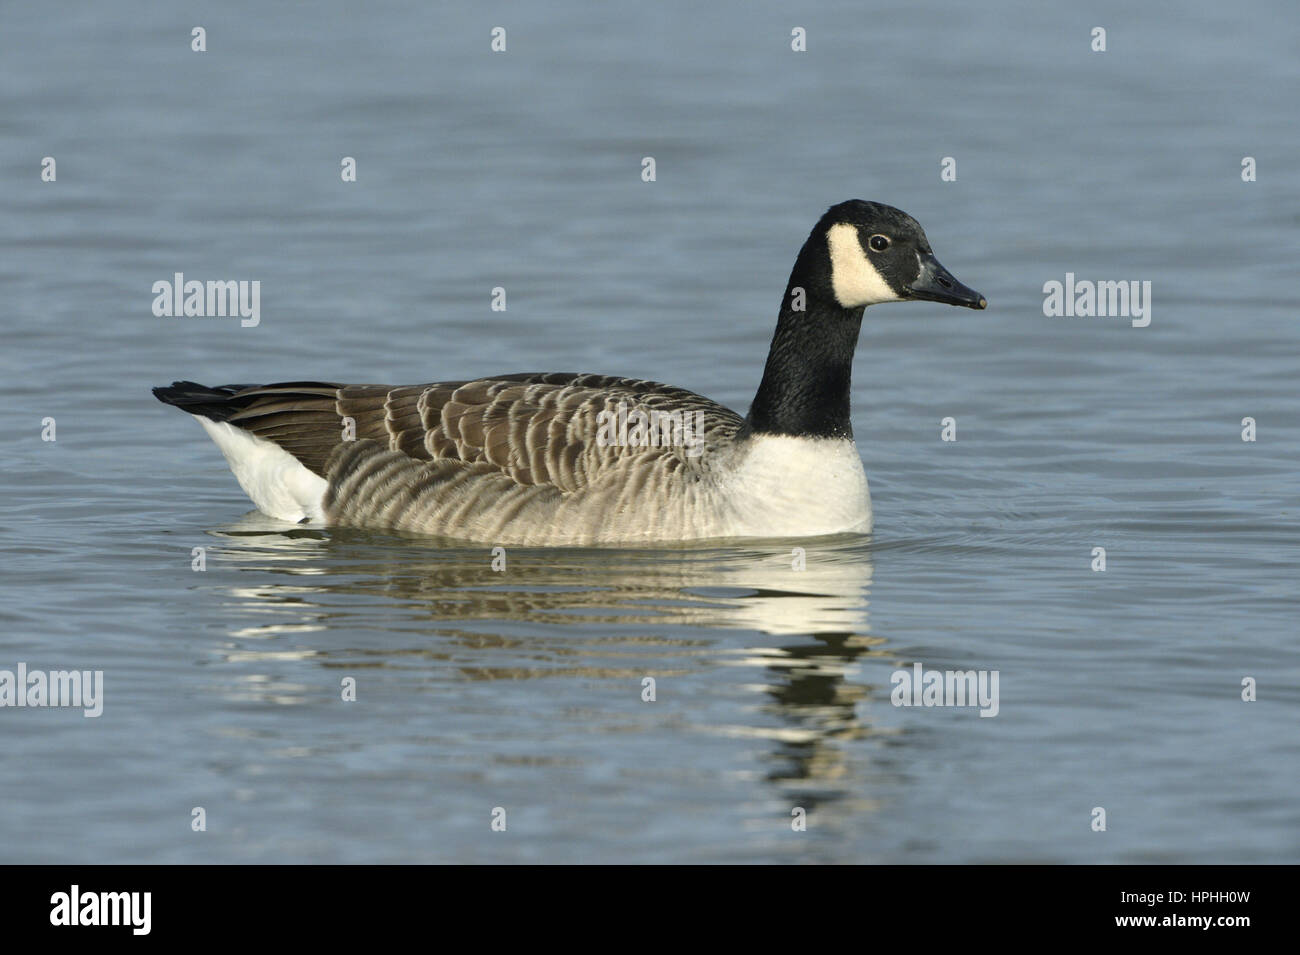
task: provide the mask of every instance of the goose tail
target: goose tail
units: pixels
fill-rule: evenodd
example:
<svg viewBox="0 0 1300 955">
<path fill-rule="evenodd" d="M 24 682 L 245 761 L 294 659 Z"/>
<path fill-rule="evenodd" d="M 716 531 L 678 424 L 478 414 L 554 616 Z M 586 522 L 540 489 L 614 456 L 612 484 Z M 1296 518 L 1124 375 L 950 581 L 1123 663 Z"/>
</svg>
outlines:
<svg viewBox="0 0 1300 955">
<path fill-rule="evenodd" d="M 217 422 L 226 421 L 244 407 L 244 402 L 233 400 L 238 393 L 259 386 L 246 384 L 234 384 L 211 387 L 188 381 L 174 381 L 172 385 L 155 387 L 152 392 L 161 402 L 177 407 L 189 413 Z"/>
<path fill-rule="evenodd" d="M 269 403 L 274 408 L 276 394 L 268 400 L 266 388 L 254 385 L 227 385 L 210 387 L 189 381 L 176 381 L 171 386 L 155 387 L 152 392 L 159 400 L 194 415 L 222 452 L 240 485 L 260 511 L 278 519 L 295 522 L 323 519 L 323 504 L 327 483 L 319 469 L 312 470 L 292 452 L 296 450 L 294 436 L 261 437 L 246 426 L 250 415 L 256 420 Z M 337 444 L 339 439 L 333 431 L 327 431 L 328 439 L 314 440 L 318 444 Z M 295 394 L 293 385 L 281 386 Z M 323 460 L 323 452 L 314 457 Z"/>
</svg>

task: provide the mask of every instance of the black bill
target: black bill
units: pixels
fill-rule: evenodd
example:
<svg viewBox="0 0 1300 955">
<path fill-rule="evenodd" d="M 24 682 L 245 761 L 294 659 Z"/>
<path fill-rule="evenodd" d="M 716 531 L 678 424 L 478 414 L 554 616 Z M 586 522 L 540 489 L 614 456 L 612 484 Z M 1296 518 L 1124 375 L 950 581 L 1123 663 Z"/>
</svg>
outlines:
<svg viewBox="0 0 1300 955">
<path fill-rule="evenodd" d="M 976 309 L 983 309 L 987 307 L 987 302 L 984 296 L 960 282 L 929 253 L 922 253 L 918 256 L 920 263 L 920 273 L 907 291 L 910 298 L 933 301 Z"/>
</svg>

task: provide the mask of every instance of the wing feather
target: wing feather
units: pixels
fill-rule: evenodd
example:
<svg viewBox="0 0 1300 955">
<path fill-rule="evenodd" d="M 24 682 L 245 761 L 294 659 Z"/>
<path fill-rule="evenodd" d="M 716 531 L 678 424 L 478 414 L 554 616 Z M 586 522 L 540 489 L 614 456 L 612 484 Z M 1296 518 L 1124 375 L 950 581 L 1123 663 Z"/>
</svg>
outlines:
<svg viewBox="0 0 1300 955">
<path fill-rule="evenodd" d="M 694 466 L 695 457 L 682 446 L 628 446 L 597 441 L 602 414 L 658 411 L 690 416 L 691 431 L 707 445 L 732 438 L 742 426 L 742 416 L 697 394 L 655 382 L 588 374 L 542 373 L 398 387 L 307 382 L 209 388 L 182 381 L 158 392 L 161 399 L 217 420 L 224 420 L 280 445 L 316 474 L 330 478 L 331 456 L 346 441 L 345 419 L 351 419 L 357 447 L 348 450 L 348 472 L 341 484 L 373 490 L 388 468 L 402 461 L 429 464 L 429 473 L 419 476 L 419 495 L 435 487 L 452 494 L 460 478 L 496 473 L 517 487 L 549 487 L 563 493 L 579 490 L 616 469 L 630 472 L 628 493 L 659 469 L 669 473 Z M 397 508 L 397 499 L 385 493 L 385 507 Z M 396 483 L 409 489 L 413 482 L 409 474 Z M 510 506 L 524 507 L 530 497 L 524 495 Z M 638 468 L 627 468 L 631 458 L 639 459 Z"/>
</svg>

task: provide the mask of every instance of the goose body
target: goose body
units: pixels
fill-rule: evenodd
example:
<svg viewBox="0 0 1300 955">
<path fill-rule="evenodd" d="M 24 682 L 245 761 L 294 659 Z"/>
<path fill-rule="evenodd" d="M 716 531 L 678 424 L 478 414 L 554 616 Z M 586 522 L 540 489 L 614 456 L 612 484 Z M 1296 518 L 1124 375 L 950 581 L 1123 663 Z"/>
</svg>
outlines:
<svg viewBox="0 0 1300 955">
<path fill-rule="evenodd" d="M 744 537 L 799 537 L 871 530 L 872 516 L 866 476 L 849 425 L 849 373 L 863 312 L 867 305 L 916 297 L 983 309 L 984 298 L 959 283 L 935 261 L 919 224 L 892 207 L 853 200 L 831 208 L 816 226 L 795 261 L 759 392 L 745 417 L 695 393 L 655 382 L 588 374 L 535 373 L 401 387 L 310 382 L 208 387 L 185 381 L 153 390 L 158 399 L 195 415 L 222 451 L 241 486 L 260 511 L 281 520 L 393 529 L 506 545 L 574 545 Z"/>
</svg>

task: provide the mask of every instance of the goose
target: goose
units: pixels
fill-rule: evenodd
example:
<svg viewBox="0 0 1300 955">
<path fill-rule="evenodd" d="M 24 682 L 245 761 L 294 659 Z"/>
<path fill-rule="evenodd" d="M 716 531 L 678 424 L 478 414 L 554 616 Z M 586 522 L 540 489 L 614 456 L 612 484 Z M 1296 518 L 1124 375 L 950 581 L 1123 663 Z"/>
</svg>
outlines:
<svg viewBox="0 0 1300 955">
<path fill-rule="evenodd" d="M 185 380 L 152 390 L 157 398 L 195 416 L 221 450 L 241 487 L 261 512 L 283 521 L 393 530 L 500 545 L 575 546 L 731 538 L 783 538 L 871 532 L 873 519 L 868 484 L 850 424 L 850 370 L 866 306 L 917 299 L 984 310 L 988 302 L 940 265 L 920 224 L 901 210 L 877 202 L 851 200 L 832 206 L 817 222 L 797 255 L 782 301 L 761 382 L 745 417 L 692 391 L 651 381 L 582 373 L 524 373 L 410 386 L 350 385 L 312 381 L 207 387 Z"/>
</svg>

